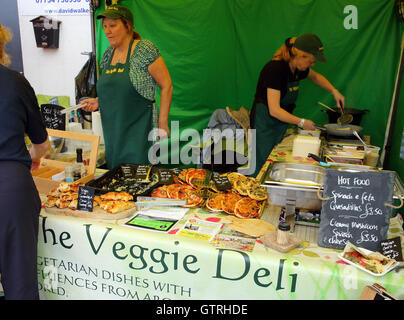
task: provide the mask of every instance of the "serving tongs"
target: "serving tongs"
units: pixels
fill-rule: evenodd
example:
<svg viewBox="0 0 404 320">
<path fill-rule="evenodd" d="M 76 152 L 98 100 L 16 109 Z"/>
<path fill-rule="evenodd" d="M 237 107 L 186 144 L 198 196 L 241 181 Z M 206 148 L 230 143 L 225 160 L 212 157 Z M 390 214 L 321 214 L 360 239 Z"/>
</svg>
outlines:
<svg viewBox="0 0 404 320">
<path fill-rule="evenodd" d="M 72 106 L 68 108 L 66 108 L 60 111 L 61 114 L 65 114 L 70 112 L 73 111 L 74 111 L 83 107 L 84 106 L 80 104 L 78 105 Z"/>
</svg>

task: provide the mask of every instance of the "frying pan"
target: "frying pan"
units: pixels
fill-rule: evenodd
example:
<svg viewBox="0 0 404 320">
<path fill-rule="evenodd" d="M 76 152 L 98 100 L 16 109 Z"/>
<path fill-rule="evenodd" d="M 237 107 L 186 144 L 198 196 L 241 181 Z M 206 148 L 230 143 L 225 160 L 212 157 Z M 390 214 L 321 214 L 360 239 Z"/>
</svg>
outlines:
<svg viewBox="0 0 404 320">
<path fill-rule="evenodd" d="M 363 128 L 359 126 L 350 124 L 340 125 L 336 123 L 328 123 L 330 124 L 325 124 L 323 127 L 319 126 L 315 126 L 316 128 L 326 132 L 331 135 L 338 136 L 343 136 L 345 137 L 354 135 L 353 131 L 361 132 Z"/>
</svg>

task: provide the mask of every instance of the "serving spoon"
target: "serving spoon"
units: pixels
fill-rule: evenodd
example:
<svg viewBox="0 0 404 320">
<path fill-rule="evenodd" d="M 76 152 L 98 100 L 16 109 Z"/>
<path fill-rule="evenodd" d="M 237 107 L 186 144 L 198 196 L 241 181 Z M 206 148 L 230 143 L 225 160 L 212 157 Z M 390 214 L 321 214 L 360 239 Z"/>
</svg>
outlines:
<svg viewBox="0 0 404 320">
<path fill-rule="evenodd" d="M 366 149 L 368 146 L 365 142 L 360 136 L 356 130 L 353 130 L 353 134 L 358 138 L 365 147 Z"/>
</svg>

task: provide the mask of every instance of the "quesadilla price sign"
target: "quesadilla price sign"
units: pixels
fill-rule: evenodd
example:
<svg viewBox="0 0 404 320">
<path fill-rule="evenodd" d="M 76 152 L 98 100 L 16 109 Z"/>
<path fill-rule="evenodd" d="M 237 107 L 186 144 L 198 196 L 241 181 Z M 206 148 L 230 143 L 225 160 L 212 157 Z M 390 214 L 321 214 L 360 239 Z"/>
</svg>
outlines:
<svg viewBox="0 0 404 320">
<path fill-rule="evenodd" d="M 387 239 L 387 235 L 392 208 L 388 205 L 393 202 L 394 172 L 387 171 L 379 172 L 374 171 L 364 172 L 355 172 L 331 169 L 327 169 L 324 181 L 324 190 L 323 197 L 328 200 L 323 200 L 322 206 L 318 245 L 338 249 L 344 249 L 345 245 L 350 242 L 356 246 L 368 249 L 374 251 L 378 251 L 380 247 L 380 241 Z"/>
</svg>

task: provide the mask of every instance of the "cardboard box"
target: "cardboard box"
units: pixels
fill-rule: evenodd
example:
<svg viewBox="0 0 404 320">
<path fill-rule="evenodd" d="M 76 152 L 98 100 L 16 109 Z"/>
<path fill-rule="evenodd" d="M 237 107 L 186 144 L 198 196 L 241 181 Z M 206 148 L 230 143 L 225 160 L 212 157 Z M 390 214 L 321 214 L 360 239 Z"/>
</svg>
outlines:
<svg viewBox="0 0 404 320">
<path fill-rule="evenodd" d="M 42 158 L 38 169 L 32 171 L 32 175 L 37 188 L 40 194 L 46 194 L 57 187 L 62 181 L 58 181 L 52 180 L 52 176 L 56 175 L 64 171 L 64 168 L 73 164 L 72 162 L 66 162 Z M 76 132 L 64 131 L 51 129 L 47 129 L 49 137 L 63 138 L 91 142 L 91 148 L 89 160 L 89 164 L 85 166 L 87 175 L 76 181 L 85 183 L 93 179 L 96 167 L 97 157 L 100 137 L 97 135 L 93 135 Z"/>
</svg>

